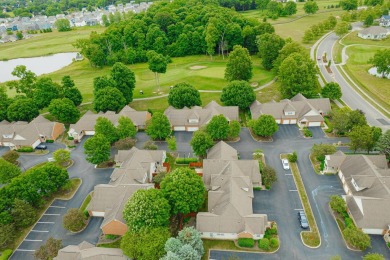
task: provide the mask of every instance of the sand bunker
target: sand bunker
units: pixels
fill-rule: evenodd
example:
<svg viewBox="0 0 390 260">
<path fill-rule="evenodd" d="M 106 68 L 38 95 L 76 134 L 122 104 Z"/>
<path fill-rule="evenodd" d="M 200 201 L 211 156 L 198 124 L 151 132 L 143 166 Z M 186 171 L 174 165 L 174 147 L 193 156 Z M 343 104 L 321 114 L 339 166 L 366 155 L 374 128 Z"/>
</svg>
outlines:
<svg viewBox="0 0 390 260">
<path fill-rule="evenodd" d="M 208 67 L 206 66 L 191 66 L 190 69 L 193 70 L 198 70 L 203 69 Z"/>
</svg>

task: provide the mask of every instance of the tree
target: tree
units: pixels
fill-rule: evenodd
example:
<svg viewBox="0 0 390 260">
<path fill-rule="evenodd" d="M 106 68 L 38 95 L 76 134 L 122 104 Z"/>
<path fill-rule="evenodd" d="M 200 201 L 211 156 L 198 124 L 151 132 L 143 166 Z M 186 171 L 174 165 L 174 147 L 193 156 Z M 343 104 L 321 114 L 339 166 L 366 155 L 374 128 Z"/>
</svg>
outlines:
<svg viewBox="0 0 390 260">
<path fill-rule="evenodd" d="M 66 98 L 61 98 L 63 99 L 53 99 L 50 103 L 48 109 L 50 113 L 50 114 L 57 118 L 57 120 L 63 123 L 75 123 L 79 120 L 80 116 L 80 112 L 75 105 L 70 99 Z"/>
<path fill-rule="evenodd" d="M 374 21 L 374 17 L 370 14 L 368 15 L 367 16 L 364 21 L 364 25 L 367 27 L 371 26 L 372 25 Z"/>
<path fill-rule="evenodd" d="M 306 43 L 308 43 L 315 39 L 315 36 L 311 28 L 306 30 L 305 30 L 303 38 L 303 42 Z"/>
<path fill-rule="evenodd" d="M 328 82 L 330 83 L 326 83 L 324 87 L 322 88 L 321 93 L 323 97 L 328 98 L 334 100 L 340 99 L 342 95 L 342 92 L 340 87 L 338 83 L 332 82 Z"/>
<path fill-rule="evenodd" d="M 118 111 L 122 109 L 126 104 L 126 99 L 124 98 L 122 93 L 117 89 L 113 87 L 107 87 L 105 88 L 100 90 L 96 93 L 94 101 L 93 100 L 94 109 L 99 112 L 101 111 L 105 112 L 110 111 Z"/>
<path fill-rule="evenodd" d="M 271 187 L 273 183 L 277 181 L 277 175 L 275 170 L 271 167 L 266 165 L 263 169 L 261 173 L 262 181 L 262 182 L 265 186 L 266 187 Z"/>
<path fill-rule="evenodd" d="M 366 234 L 361 230 L 355 227 L 356 226 L 350 226 L 352 227 L 348 227 L 343 230 L 343 235 L 347 242 L 351 244 L 353 246 L 361 250 L 365 250 L 369 247 L 371 247 L 371 243 L 370 236 Z"/>
<path fill-rule="evenodd" d="M 358 109 L 350 111 L 349 111 L 347 115 L 348 117 L 348 130 L 352 130 L 353 127 L 358 126 L 363 126 L 367 125 L 367 123 L 365 115 L 363 111 Z"/>
<path fill-rule="evenodd" d="M 253 89 L 249 84 L 248 82 L 244 81 L 233 81 L 228 83 L 227 87 L 225 87 L 222 91 L 221 100 L 225 105 L 230 106 L 239 106 L 239 108 L 243 110 L 248 109 L 251 104 L 256 100 L 256 96 Z"/>
<path fill-rule="evenodd" d="M 22 200 L 16 198 L 14 202 L 13 207 L 11 211 L 11 213 L 13 220 L 14 226 L 17 228 L 24 228 L 29 226 L 35 223 L 37 215 L 36 210 L 28 203 Z"/>
<path fill-rule="evenodd" d="M 177 238 L 169 238 L 166 242 L 165 246 L 165 250 L 168 254 L 162 258 L 163 260 L 182 259 L 200 260 L 204 253 L 203 242 L 201 239 L 200 233 L 193 227 L 186 227 L 178 233 Z"/>
<path fill-rule="evenodd" d="M 44 245 L 40 246 L 40 248 L 34 253 L 34 257 L 41 260 L 53 259 L 54 258 L 58 255 L 58 251 L 61 249 L 62 245 L 62 241 L 60 240 L 55 239 L 51 237 L 46 241 L 46 242 Z"/>
<path fill-rule="evenodd" d="M 273 135 L 277 130 L 278 132 L 278 125 L 273 117 L 274 116 L 263 114 L 258 119 L 250 121 L 249 124 L 250 127 L 255 134 L 259 136 L 269 137 Z"/>
<path fill-rule="evenodd" d="M 297 163 L 298 157 L 296 152 L 295 150 L 292 154 L 288 154 L 287 158 L 289 162 L 295 163 L 296 161 Z"/>
<path fill-rule="evenodd" d="M 223 114 L 219 115 L 213 116 L 209 123 L 207 124 L 206 128 L 206 132 L 210 135 L 213 140 L 224 140 L 228 137 L 229 133 L 229 123 Z"/>
<path fill-rule="evenodd" d="M 187 214 L 191 212 L 196 212 L 202 205 L 204 201 L 205 187 L 201 177 L 197 175 L 195 171 L 189 168 L 177 168 L 165 177 L 161 183 L 160 186 L 165 198 L 167 199 L 171 207 L 171 214 L 177 215 L 177 219 L 181 220 L 183 215 Z"/>
<path fill-rule="evenodd" d="M 167 117 L 163 114 L 159 112 L 155 112 L 152 117 L 152 118 L 147 121 L 146 126 L 147 126 L 146 133 L 154 140 L 158 139 L 159 140 L 164 140 L 170 135 L 172 131 L 171 129 L 171 125 Z"/>
<path fill-rule="evenodd" d="M 335 146 L 331 144 L 314 144 L 311 150 L 312 155 L 319 161 L 323 161 L 325 159 L 325 155 L 330 155 L 334 154 L 337 150 Z"/>
<path fill-rule="evenodd" d="M 90 162 L 90 163 L 97 164 L 107 161 L 110 157 L 110 144 L 106 137 L 98 134 L 87 140 L 84 144 L 85 154 L 87 155 L 86 160 Z"/>
<path fill-rule="evenodd" d="M 137 130 L 134 124 L 130 118 L 124 116 L 120 116 L 118 120 L 118 124 L 116 132 L 117 132 L 119 139 L 122 139 L 130 137 L 130 138 L 134 138 L 137 132 Z"/>
<path fill-rule="evenodd" d="M 135 192 L 127 202 L 123 211 L 123 216 L 130 230 L 134 232 L 137 232 L 144 228 L 168 227 L 169 223 L 170 213 L 170 206 L 167 200 L 163 195 L 161 190 L 153 189 L 146 190 L 139 190 Z"/>
<path fill-rule="evenodd" d="M 103 76 L 99 77 L 95 77 L 93 81 L 94 90 L 93 91 L 95 97 L 98 91 L 103 89 L 107 87 L 114 87 L 115 85 L 115 84 L 111 78 L 106 76 Z"/>
<path fill-rule="evenodd" d="M 293 41 L 289 42 L 290 41 L 286 41 L 286 43 L 283 47 L 279 52 L 279 54 L 276 60 L 274 60 L 273 65 L 273 70 L 276 72 L 278 72 L 281 64 L 287 57 L 293 53 L 297 53 L 306 54 L 306 50 L 302 45 L 297 42 Z M 287 2 L 290 3 L 295 3 L 293 2 Z"/>
<path fill-rule="evenodd" d="M 64 165 L 69 161 L 71 157 L 70 156 L 70 152 L 67 150 L 63 149 L 59 149 L 53 152 L 53 157 L 56 163 L 58 163 L 60 165 Z"/>
<path fill-rule="evenodd" d="M 240 129 L 241 131 L 241 126 L 239 122 L 234 120 L 230 122 L 229 126 L 229 130 L 228 137 L 230 138 L 234 138 L 232 139 L 239 137 Z"/>
<path fill-rule="evenodd" d="M 96 134 L 100 135 L 105 137 L 107 141 L 111 144 L 118 140 L 119 139 L 117 130 L 113 124 L 110 120 L 104 117 L 98 117 L 96 121 L 96 123 L 94 127 L 95 133 Z"/>
<path fill-rule="evenodd" d="M 347 207 L 346 203 L 342 197 L 337 195 L 333 195 L 329 197 L 331 198 L 330 199 L 329 204 L 331 208 L 331 209 L 342 215 L 347 211 Z"/>
<path fill-rule="evenodd" d="M 167 146 L 168 144 L 168 149 L 172 151 L 176 151 L 177 149 L 176 140 L 175 136 L 171 136 L 167 138 L 166 137 Z"/>
<path fill-rule="evenodd" d="M 7 118 L 11 121 L 25 121 L 29 122 L 33 119 L 39 115 L 39 111 L 32 99 L 28 98 L 20 98 L 15 100 L 9 105 L 9 106 L 7 110 Z"/>
<path fill-rule="evenodd" d="M 37 80 L 35 84 L 35 89 L 33 95 L 33 100 L 39 109 L 41 109 L 48 106 L 52 100 L 59 97 L 59 88 L 58 84 L 54 83 L 51 78 L 44 77 Z"/>
<path fill-rule="evenodd" d="M 0 161 L 0 183 L 3 184 L 10 182 L 11 180 L 21 174 L 21 170 L 14 164 L 5 160 L 6 159 L 1 158 Z"/>
<path fill-rule="evenodd" d="M 136 81 L 134 72 L 130 70 L 127 66 L 120 62 L 116 62 L 112 68 L 111 71 L 111 78 L 114 83 L 114 85 L 123 95 L 126 100 L 127 103 L 130 103 L 133 99 L 133 89 L 134 91 Z"/>
<path fill-rule="evenodd" d="M 54 24 L 58 31 L 61 32 L 70 31 L 71 29 L 70 23 L 68 19 L 58 19 Z"/>
<path fill-rule="evenodd" d="M 295 2 L 289 1 L 291 2 L 287 2 L 284 7 L 283 12 L 285 15 L 289 16 L 295 14 L 297 11 L 297 6 Z"/>
<path fill-rule="evenodd" d="M 366 254 L 363 258 L 363 260 L 385 260 L 385 258 L 382 254 L 376 253 L 370 253 Z"/>
<path fill-rule="evenodd" d="M 127 137 L 128 138 L 121 139 L 114 143 L 114 147 L 118 150 L 129 150 L 133 147 L 134 147 L 136 143 L 136 139 L 134 139 Z"/>
<path fill-rule="evenodd" d="M 9 224 L 0 224 L 0 249 L 4 249 L 10 244 L 13 242 L 14 242 L 14 238 L 15 238 L 17 233 L 16 232 L 14 225 L 11 223 Z"/>
<path fill-rule="evenodd" d="M 143 228 L 137 233 L 129 231 L 122 237 L 121 244 L 121 248 L 123 251 L 123 253 L 131 259 L 143 260 L 158 259 L 163 256 L 164 252 L 164 246 L 170 235 L 168 228 L 159 227 L 149 229 Z"/>
<path fill-rule="evenodd" d="M 299 53 L 291 53 L 281 64 L 279 71 L 279 79 L 281 83 L 281 87 L 280 88 L 283 98 L 291 98 L 299 93 L 300 93 L 306 97 L 310 97 L 314 95 L 317 91 L 318 85 L 316 74 L 317 73 L 314 62 L 307 55 Z"/>
<path fill-rule="evenodd" d="M 259 55 L 261 58 L 263 67 L 267 70 L 269 70 L 273 68 L 273 61 L 278 57 L 279 53 L 279 52 L 283 47 L 285 43 L 285 41 L 279 36 L 273 33 L 272 34 L 268 33 L 266 33 L 259 36 L 258 36 L 256 41 L 258 46 Z"/>
<path fill-rule="evenodd" d="M 81 230 L 85 227 L 86 223 L 86 217 L 82 211 L 80 209 L 76 208 L 70 208 L 67 212 L 63 217 L 63 224 L 64 228 L 72 232 L 77 232 Z"/>
<path fill-rule="evenodd" d="M 1 86 L 0 89 L 0 122 L 7 119 L 7 109 L 10 103 L 11 103 L 11 99 L 9 99 L 4 86 Z"/>
<path fill-rule="evenodd" d="M 15 165 L 16 163 L 17 165 L 17 161 L 20 156 L 19 153 L 13 150 L 10 150 L 6 152 L 2 155 L 2 158 L 8 162 L 9 162 Z"/>
<path fill-rule="evenodd" d="M 387 158 L 390 158 L 390 130 L 387 130 L 379 139 L 377 145 L 378 149 L 381 153 L 386 155 Z"/>
<path fill-rule="evenodd" d="M 352 130 L 348 135 L 348 136 L 350 140 L 350 148 L 355 152 L 359 149 L 363 149 L 367 151 L 368 153 L 373 149 L 381 134 L 381 129 L 376 127 L 371 127 L 367 125 L 362 125 L 364 126 L 355 126 Z"/>
<path fill-rule="evenodd" d="M 229 55 L 229 56 L 225 71 L 225 76 L 224 76 L 227 81 L 241 80 L 248 81 L 252 78 L 253 74 L 252 69 L 252 63 L 250 55 L 247 49 L 239 45 L 233 46 L 233 51 Z"/>
<path fill-rule="evenodd" d="M 337 25 L 336 25 L 334 30 L 337 36 L 341 37 L 347 33 L 348 33 L 350 25 L 348 22 L 342 21 L 340 22 L 338 22 Z"/>
<path fill-rule="evenodd" d="M 26 97 L 31 98 L 33 97 L 34 87 L 35 89 L 36 74 L 29 70 L 27 70 L 26 66 L 22 65 L 17 65 L 11 74 L 14 76 L 18 77 L 20 79 L 17 81 L 11 81 L 7 83 L 7 86 L 11 89 L 15 89 L 17 94 L 18 93 L 22 93 L 26 95 Z"/>
<path fill-rule="evenodd" d="M 62 87 L 63 89 L 67 89 L 75 87 L 75 83 L 74 82 L 69 75 L 65 75 L 67 76 L 63 76 L 61 80 Z"/>
<path fill-rule="evenodd" d="M 75 86 L 74 81 L 69 77 L 71 76 L 64 76 L 62 79 L 62 87 L 61 91 L 62 93 L 61 95 L 62 97 L 70 99 L 75 105 L 75 106 L 79 106 L 82 102 L 83 99 L 80 91 Z"/>
<path fill-rule="evenodd" d="M 152 50 L 150 51 L 148 51 L 146 55 L 147 56 L 149 69 L 150 70 L 155 73 L 156 85 L 158 87 L 158 91 L 160 90 L 159 75 L 159 73 L 166 73 L 168 62 L 168 58 Z"/>
<path fill-rule="evenodd" d="M 358 0 L 341 0 L 340 3 L 341 8 L 344 10 L 356 10 L 358 6 Z"/>
<path fill-rule="evenodd" d="M 383 50 L 379 50 L 375 53 L 374 57 L 369 60 L 369 63 L 373 64 L 377 69 L 378 74 L 379 73 L 383 73 L 382 74 L 383 79 L 386 75 L 386 74 L 390 74 L 390 49 L 385 49 Z"/>
<path fill-rule="evenodd" d="M 16 35 L 17 40 L 19 40 L 23 39 L 23 33 L 19 31 L 18 32 L 17 30 Z"/>
<path fill-rule="evenodd" d="M 190 144 L 193 150 L 196 155 L 201 157 L 205 157 L 207 153 L 207 150 L 213 146 L 214 144 L 212 139 L 210 135 L 207 133 L 201 130 L 199 130 L 194 133 L 192 138 Z"/>
<path fill-rule="evenodd" d="M 303 10 L 304 8 L 305 13 L 310 14 L 308 15 L 312 14 L 315 14 L 319 9 L 319 8 L 316 1 L 307 1 L 304 5 Z"/>
<path fill-rule="evenodd" d="M 192 108 L 190 107 L 195 106 L 200 106 L 202 103 L 199 91 L 196 89 L 191 85 L 183 82 L 184 83 L 179 83 L 177 84 L 169 91 L 168 100 L 169 105 L 173 106 L 174 108 L 181 109 L 184 107 Z"/>
</svg>

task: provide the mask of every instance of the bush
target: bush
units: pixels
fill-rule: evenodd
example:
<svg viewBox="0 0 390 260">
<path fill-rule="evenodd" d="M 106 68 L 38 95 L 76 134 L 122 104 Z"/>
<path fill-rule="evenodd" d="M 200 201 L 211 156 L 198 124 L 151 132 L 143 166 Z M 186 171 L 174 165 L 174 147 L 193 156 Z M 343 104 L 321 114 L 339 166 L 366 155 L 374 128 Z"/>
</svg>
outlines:
<svg viewBox="0 0 390 260">
<path fill-rule="evenodd" d="M 0 257 L 0 260 L 8 260 L 10 256 L 11 256 L 13 251 L 11 249 L 7 249 L 3 251 Z"/>
<path fill-rule="evenodd" d="M 158 148 L 158 147 L 153 141 L 149 140 L 150 141 L 145 142 L 143 148 L 143 149 L 148 150 L 157 150 Z"/>
<path fill-rule="evenodd" d="M 270 241 L 270 247 L 273 248 L 277 248 L 279 245 L 279 240 L 276 238 L 271 238 Z"/>
<path fill-rule="evenodd" d="M 387 243 L 388 248 L 390 248 L 390 242 Z"/>
<path fill-rule="evenodd" d="M 176 158 L 176 164 L 188 164 L 194 162 L 198 162 L 198 158 Z"/>
<path fill-rule="evenodd" d="M 18 159 L 20 155 L 15 151 L 14 150 L 10 150 L 3 154 L 3 159 L 13 164 L 17 164 L 17 159 Z"/>
<path fill-rule="evenodd" d="M 346 228 L 353 227 L 354 227 L 354 225 L 353 220 L 349 217 L 345 217 L 344 220 Z"/>
<path fill-rule="evenodd" d="M 325 164 L 325 160 L 322 160 L 320 164 L 320 170 L 323 171 L 324 169 Z"/>
<path fill-rule="evenodd" d="M 238 244 L 240 247 L 244 247 L 251 248 L 253 247 L 255 242 L 254 241 L 252 238 L 239 238 L 238 240 Z"/>
<path fill-rule="evenodd" d="M 305 127 L 304 126 L 303 131 L 305 137 L 312 137 L 313 136 L 312 132 L 307 128 L 309 127 Z"/>
<path fill-rule="evenodd" d="M 277 235 L 278 233 L 277 228 L 275 227 L 271 227 L 273 228 L 267 228 L 265 233 L 271 235 Z"/>
<path fill-rule="evenodd" d="M 262 238 L 264 239 L 260 239 L 258 245 L 259 248 L 265 250 L 269 250 L 270 248 L 270 240 L 267 238 Z"/>
<path fill-rule="evenodd" d="M 136 142 L 136 140 L 128 137 L 123 139 L 122 139 L 114 143 L 114 147 L 119 150 L 128 150 L 135 146 Z"/>
<path fill-rule="evenodd" d="M 70 140 L 74 140 L 74 137 L 70 136 L 69 135 L 67 139 Z"/>
<path fill-rule="evenodd" d="M 18 149 L 17 148 L 17 152 L 34 152 L 34 149 L 31 147 L 22 147 Z"/>
<path fill-rule="evenodd" d="M 84 210 L 83 212 L 86 218 L 89 218 L 90 216 L 88 210 Z"/>
<path fill-rule="evenodd" d="M 46 140 L 46 143 L 54 143 L 54 140 Z"/>
<path fill-rule="evenodd" d="M 298 158 L 297 155 L 296 151 L 295 150 L 292 154 L 288 154 L 288 158 L 289 162 L 296 162 Z"/>
<path fill-rule="evenodd" d="M 153 177 L 153 180 L 152 178 L 153 183 L 160 184 L 161 182 L 165 177 L 167 173 L 165 172 L 159 172 L 158 174 Z"/>
<path fill-rule="evenodd" d="M 114 240 L 118 238 L 120 236 L 116 235 L 109 234 L 105 235 L 106 240 L 107 239 Z"/>
<path fill-rule="evenodd" d="M 371 246 L 371 241 L 369 236 L 359 229 L 355 227 L 348 227 L 343 230 L 343 234 L 346 241 L 354 247 L 360 249 L 360 250 L 364 250 Z"/>
<path fill-rule="evenodd" d="M 77 232 L 81 230 L 85 227 L 85 216 L 83 212 L 76 208 L 72 208 L 68 210 L 68 212 L 64 215 L 63 220 L 63 224 L 64 228 L 68 230 L 73 232 Z"/>
</svg>

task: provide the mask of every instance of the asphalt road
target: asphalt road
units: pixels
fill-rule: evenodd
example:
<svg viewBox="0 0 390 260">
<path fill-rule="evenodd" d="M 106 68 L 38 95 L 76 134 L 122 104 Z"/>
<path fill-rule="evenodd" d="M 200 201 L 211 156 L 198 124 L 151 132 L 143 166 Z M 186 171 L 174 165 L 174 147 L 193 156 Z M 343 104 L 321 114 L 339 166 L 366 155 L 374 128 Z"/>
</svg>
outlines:
<svg viewBox="0 0 390 260">
<path fill-rule="evenodd" d="M 317 54 L 317 60 L 316 60 L 322 74 L 327 82 L 336 82 L 340 85 L 343 94 L 342 99 L 350 108 L 354 109 L 358 109 L 363 110 L 366 116 L 367 121 L 370 125 L 375 126 L 381 127 L 384 131 L 390 129 L 390 119 L 384 115 L 374 107 L 359 94 L 350 85 L 344 78 L 340 73 L 338 67 L 332 61 L 331 68 L 333 73 L 332 75 L 328 73 L 322 60 L 318 60 L 318 57 L 321 57 L 325 52 L 328 58 L 332 57 L 332 52 L 333 46 L 339 38 L 335 33 L 331 33 L 318 45 Z"/>
</svg>

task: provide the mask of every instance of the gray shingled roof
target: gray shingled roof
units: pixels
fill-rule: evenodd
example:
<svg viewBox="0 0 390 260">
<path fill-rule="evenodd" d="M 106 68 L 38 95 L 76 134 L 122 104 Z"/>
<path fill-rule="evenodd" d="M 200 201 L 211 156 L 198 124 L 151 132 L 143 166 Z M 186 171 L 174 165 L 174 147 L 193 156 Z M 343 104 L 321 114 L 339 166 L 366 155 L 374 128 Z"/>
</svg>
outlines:
<svg viewBox="0 0 390 260">
<path fill-rule="evenodd" d="M 387 34 L 387 30 L 384 28 L 380 26 L 371 26 L 371 27 L 364 29 L 359 32 L 360 34 L 365 35 L 371 34 L 374 35 Z"/>
</svg>

